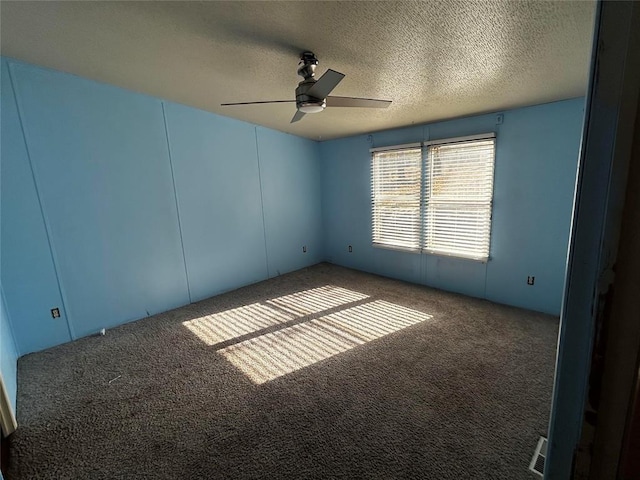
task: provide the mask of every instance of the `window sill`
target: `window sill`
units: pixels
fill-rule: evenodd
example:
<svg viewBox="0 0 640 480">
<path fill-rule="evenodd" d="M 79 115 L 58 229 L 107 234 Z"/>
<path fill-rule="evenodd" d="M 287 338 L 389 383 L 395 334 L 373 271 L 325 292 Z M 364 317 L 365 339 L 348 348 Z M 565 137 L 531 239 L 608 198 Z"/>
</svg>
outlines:
<svg viewBox="0 0 640 480">
<path fill-rule="evenodd" d="M 418 254 L 440 257 L 451 259 L 467 261 L 486 264 L 491 260 L 491 257 L 481 258 L 456 254 L 449 254 L 442 252 L 432 251 L 424 249 L 412 249 L 404 247 L 373 243 L 372 246 L 379 249 Z"/>
<path fill-rule="evenodd" d="M 463 260 L 486 264 L 492 257 L 480 257 L 466 256 L 458 254 L 449 254 L 442 252 L 423 250 L 421 253 L 432 256 L 441 257 L 459 260 Z"/>
<path fill-rule="evenodd" d="M 414 253 L 418 254 L 421 253 L 421 249 L 413 249 L 406 247 L 396 246 L 376 243 L 372 243 L 373 248 L 379 248 L 379 249 L 395 251 L 407 253 Z"/>
</svg>

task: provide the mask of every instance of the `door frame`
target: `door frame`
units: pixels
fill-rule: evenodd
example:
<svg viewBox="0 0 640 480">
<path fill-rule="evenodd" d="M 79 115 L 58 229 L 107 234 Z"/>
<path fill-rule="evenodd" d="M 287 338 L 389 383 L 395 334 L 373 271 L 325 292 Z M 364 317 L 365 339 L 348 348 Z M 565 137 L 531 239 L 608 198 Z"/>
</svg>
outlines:
<svg viewBox="0 0 640 480">
<path fill-rule="evenodd" d="M 2 376 L 0 372 L 0 425 L 2 432 L 2 436 L 5 437 L 13 433 L 17 428 L 17 421 L 11 405 L 11 402 Z"/>
<path fill-rule="evenodd" d="M 598 371 L 593 347 L 600 348 L 601 334 L 612 307 L 612 286 L 624 278 L 616 278 L 616 263 L 620 238 L 640 86 L 640 2 L 617 2 L 605 0 L 597 3 L 590 75 L 577 177 L 559 337 L 551 417 L 549 428 L 549 446 L 544 478 L 548 480 L 563 480 L 574 477 L 577 458 L 584 447 L 596 446 L 592 439 L 581 439 L 586 407 L 592 408 L 593 399 L 600 399 L 603 372 Z M 594 450 L 592 455 L 588 451 L 581 454 L 593 459 L 602 453 Z M 615 393 L 624 397 L 624 391 Z"/>
</svg>

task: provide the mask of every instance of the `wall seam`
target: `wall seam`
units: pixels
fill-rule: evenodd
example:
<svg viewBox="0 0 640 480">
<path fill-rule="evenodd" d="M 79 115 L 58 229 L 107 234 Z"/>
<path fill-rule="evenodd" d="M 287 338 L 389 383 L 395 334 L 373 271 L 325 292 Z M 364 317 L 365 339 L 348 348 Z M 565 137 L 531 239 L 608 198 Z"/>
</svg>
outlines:
<svg viewBox="0 0 640 480">
<path fill-rule="evenodd" d="M 58 262 L 56 256 L 56 252 L 53 244 L 50 224 L 43 205 L 39 187 L 35 168 L 33 164 L 32 157 L 28 144 L 26 127 L 23 118 L 23 114 L 15 81 L 11 62 L 7 62 L 7 69 L 16 107 L 19 122 L 32 179 L 44 227 L 58 289 L 68 331 L 71 342 L 77 338 L 70 318 L 70 313 L 67 307 L 68 303 L 60 277 Z"/>
<path fill-rule="evenodd" d="M 179 203 L 175 179 L 172 155 L 171 153 L 170 140 L 165 108 L 165 101 L 160 101 L 162 110 L 165 135 L 167 150 L 171 174 L 174 198 L 176 209 L 178 227 L 184 267 L 187 290 L 189 301 L 189 303 L 192 303 L 189 278 L 183 237 L 181 220 Z"/>
<path fill-rule="evenodd" d="M 267 275 L 267 278 L 270 278 L 269 270 L 268 253 L 267 243 L 266 224 L 264 212 L 264 200 L 262 183 L 260 163 L 260 158 L 258 136 L 258 132 L 257 127 L 254 127 L 256 153 L 258 172 L 259 183 L 260 189 L 261 205 L 261 209 L 263 225 L 263 233 L 265 253 L 265 259 Z"/>
<path fill-rule="evenodd" d="M 326 260 L 325 256 L 324 225 L 324 173 L 321 150 L 321 144 L 319 141 L 315 141 L 315 160 L 317 164 L 320 182 L 320 230 L 318 239 L 320 252 L 318 259 L 319 262 L 325 262 Z"/>
</svg>

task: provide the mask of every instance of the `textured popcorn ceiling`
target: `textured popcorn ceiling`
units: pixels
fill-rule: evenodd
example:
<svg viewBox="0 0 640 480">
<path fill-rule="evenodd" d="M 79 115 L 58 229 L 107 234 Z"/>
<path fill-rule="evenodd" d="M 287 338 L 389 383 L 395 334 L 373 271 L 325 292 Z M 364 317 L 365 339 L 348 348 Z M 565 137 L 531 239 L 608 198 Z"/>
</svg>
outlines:
<svg viewBox="0 0 640 480">
<path fill-rule="evenodd" d="M 325 139 L 569 98 L 584 95 L 586 89 L 594 10 L 594 1 L 508 1 L 296 2 L 0 2 L 1 54 L 314 139 Z M 299 52 L 309 49 L 319 57 L 318 78 L 327 67 L 347 74 L 333 95 L 370 97 L 394 100 L 389 109 L 329 109 L 290 125 L 294 104 L 223 107 L 219 103 L 294 98 L 294 89 L 301 78 L 295 75 Z"/>
</svg>

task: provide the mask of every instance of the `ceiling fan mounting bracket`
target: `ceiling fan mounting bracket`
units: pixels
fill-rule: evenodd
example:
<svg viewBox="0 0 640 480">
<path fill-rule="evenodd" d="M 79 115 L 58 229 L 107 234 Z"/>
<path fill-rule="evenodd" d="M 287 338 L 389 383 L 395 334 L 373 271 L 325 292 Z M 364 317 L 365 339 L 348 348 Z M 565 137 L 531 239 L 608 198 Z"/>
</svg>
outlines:
<svg viewBox="0 0 640 480">
<path fill-rule="evenodd" d="M 313 79 L 315 73 L 315 69 L 319 62 L 318 62 L 317 58 L 314 53 L 309 51 L 306 51 L 301 53 L 299 64 L 297 71 L 298 75 L 302 76 L 306 82 L 308 80 Z"/>
</svg>

